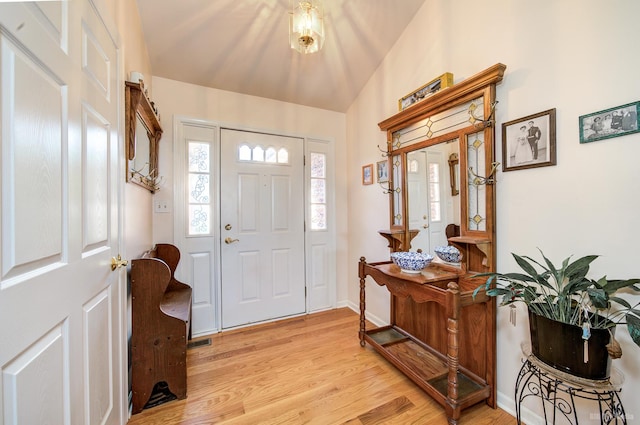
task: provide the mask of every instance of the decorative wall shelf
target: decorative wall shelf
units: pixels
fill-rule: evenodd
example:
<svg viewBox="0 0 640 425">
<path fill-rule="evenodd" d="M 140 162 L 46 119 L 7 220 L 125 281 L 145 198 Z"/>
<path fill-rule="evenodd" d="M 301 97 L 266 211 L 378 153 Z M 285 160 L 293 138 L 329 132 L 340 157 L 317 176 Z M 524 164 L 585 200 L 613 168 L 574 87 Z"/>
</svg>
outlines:
<svg viewBox="0 0 640 425">
<path fill-rule="evenodd" d="M 153 193 L 158 189 L 158 162 L 159 142 L 163 131 L 157 114 L 145 91 L 143 83 L 136 83 L 125 81 L 126 153 L 127 164 L 126 171 L 126 181 L 140 185 Z"/>
</svg>

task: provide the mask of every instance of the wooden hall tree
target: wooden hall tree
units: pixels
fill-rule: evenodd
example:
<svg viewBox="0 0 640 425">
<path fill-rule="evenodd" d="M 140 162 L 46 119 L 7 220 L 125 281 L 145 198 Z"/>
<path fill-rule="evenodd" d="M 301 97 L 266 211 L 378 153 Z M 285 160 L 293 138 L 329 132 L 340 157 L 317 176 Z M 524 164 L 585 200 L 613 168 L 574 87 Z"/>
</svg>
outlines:
<svg viewBox="0 0 640 425">
<path fill-rule="evenodd" d="M 495 192 L 494 131 L 495 87 L 502 79 L 506 66 L 497 64 L 406 109 L 379 123 L 380 129 L 387 132 L 387 151 L 389 167 L 392 171 L 389 184 L 391 228 L 381 234 L 394 234 L 399 243 L 391 245 L 392 250 L 400 246 L 411 250 L 411 241 L 420 231 L 409 227 L 410 204 L 409 176 L 421 164 L 414 159 L 415 152 L 441 149 L 446 143 L 459 154 L 459 169 L 451 172 L 451 194 L 461 198 L 449 198 L 445 201 L 460 208 L 452 214 L 460 228 L 460 235 L 446 238 L 447 243 L 456 247 L 463 254 L 459 265 L 434 261 L 419 274 L 406 274 L 389 261 L 369 263 L 362 257 L 359 264 L 360 292 L 360 339 L 363 346 L 367 342 L 445 408 L 450 425 L 456 424 L 463 409 L 482 401 L 496 408 L 495 370 L 496 366 L 496 346 L 495 301 L 481 293 L 474 298 L 471 294 L 485 279 L 473 277 L 478 273 L 495 271 Z M 378 284 L 386 286 L 391 294 L 390 325 L 372 330 L 365 330 L 365 283 L 368 275 Z M 424 205 L 424 217 L 438 213 Z M 430 217 L 423 227 L 425 231 L 436 218 Z M 431 247 L 412 247 L 428 251 Z"/>
</svg>

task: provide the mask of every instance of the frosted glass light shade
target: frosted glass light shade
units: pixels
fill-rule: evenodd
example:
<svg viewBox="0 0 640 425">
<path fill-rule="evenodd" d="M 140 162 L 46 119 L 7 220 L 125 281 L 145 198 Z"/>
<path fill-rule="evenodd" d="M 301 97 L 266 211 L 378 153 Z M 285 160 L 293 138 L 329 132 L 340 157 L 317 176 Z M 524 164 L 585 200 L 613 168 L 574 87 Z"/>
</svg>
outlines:
<svg viewBox="0 0 640 425">
<path fill-rule="evenodd" d="M 318 52 L 323 47 L 325 36 L 324 31 L 322 3 L 318 0 L 293 0 L 292 10 L 289 17 L 289 35 L 291 48 L 303 54 Z"/>
</svg>

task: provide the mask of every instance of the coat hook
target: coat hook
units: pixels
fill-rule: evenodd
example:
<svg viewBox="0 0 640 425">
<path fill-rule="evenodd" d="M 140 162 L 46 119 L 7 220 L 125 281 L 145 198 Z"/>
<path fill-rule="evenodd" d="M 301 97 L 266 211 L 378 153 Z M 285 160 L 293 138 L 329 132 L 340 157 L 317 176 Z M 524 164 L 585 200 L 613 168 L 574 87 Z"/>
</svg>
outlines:
<svg viewBox="0 0 640 425">
<path fill-rule="evenodd" d="M 393 189 L 389 186 L 385 186 L 383 183 L 379 183 L 380 186 L 383 190 L 383 194 L 399 193 L 401 192 L 401 188 L 399 187 L 395 187 L 397 188 Z"/>
<path fill-rule="evenodd" d="M 136 178 L 141 183 L 155 191 L 159 190 L 160 186 L 164 180 L 164 176 L 160 176 L 158 179 L 158 169 L 156 168 L 152 170 L 146 175 L 141 172 L 146 166 L 150 166 L 148 162 L 138 170 L 134 169 L 130 170 L 131 179 Z"/>
<path fill-rule="evenodd" d="M 377 145 L 377 147 L 381 153 L 383 157 L 387 157 L 391 155 L 387 150 L 385 150 L 381 149 L 379 145 Z"/>
<path fill-rule="evenodd" d="M 468 112 L 471 117 L 470 121 L 477 127 L 487 128 L 492 126 L 495 121 L 494 117 L 495 113 L 495 109 L 497 105 L 498 101 L 496 100 L 491 104 L 490 113 L 486 120 L 484 120 L 476 116 L 475 116 L 474 112 L 475 108 L 470 108 Z"/>
<path fill-rule="evenodd" d="M 473 184 L 477 186 L 482 185 L 490 185 L 494 184 L 496 180 L 494 176 L 500 163 L 498 162 L 492 162 L 492 167 L 488 176 L 484 177 L 478 175 L 473 171 L 473 167 L 469 167 L 469 171 L 474 177 Z"/>
<path fill-rule="evenodd" d="M 153 187 L 154 191 L 158 191 L 163 183 L 164 181 L 164 176 L 160 176 L 159 178 L 154 180 L 153 183 Z"/>
</svg>

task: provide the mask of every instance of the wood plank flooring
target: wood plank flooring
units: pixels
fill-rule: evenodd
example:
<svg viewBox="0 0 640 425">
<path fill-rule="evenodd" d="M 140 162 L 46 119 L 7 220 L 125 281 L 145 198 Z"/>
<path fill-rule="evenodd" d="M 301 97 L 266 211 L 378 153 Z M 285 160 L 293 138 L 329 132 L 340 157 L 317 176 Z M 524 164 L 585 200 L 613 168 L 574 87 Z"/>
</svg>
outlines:
<svg viewBox="0 0 640 425">
<path fill-rule="evenodd" d="M 193 348 L 188 351 L 188 397 L 184 400 L 172 401 L 146 410 L 132 417 L 128 425 L 265 424 L 338 424 L 361 425 L 386 424 L 447 424 L 444 410 L 370 347 L 360 348 L 358 336 L 358 315 L 349 309 L 343 308 L 222 333 L 211 336 L 212 345 Z M 512 425 L 517 421 L 504 411 L 480 404 L 463 411 L 459 425 Z"/>
</svg>

